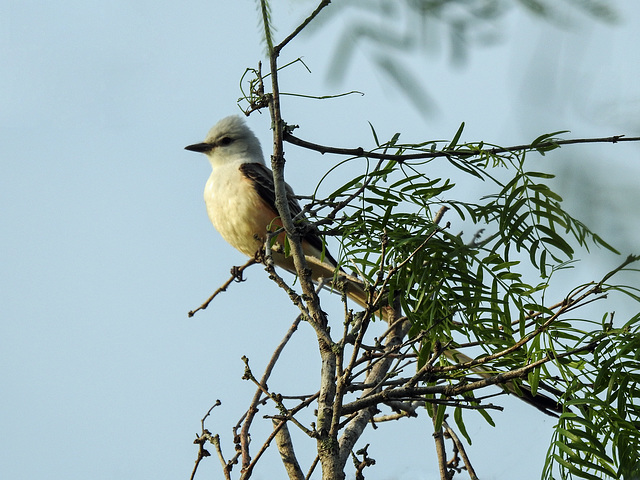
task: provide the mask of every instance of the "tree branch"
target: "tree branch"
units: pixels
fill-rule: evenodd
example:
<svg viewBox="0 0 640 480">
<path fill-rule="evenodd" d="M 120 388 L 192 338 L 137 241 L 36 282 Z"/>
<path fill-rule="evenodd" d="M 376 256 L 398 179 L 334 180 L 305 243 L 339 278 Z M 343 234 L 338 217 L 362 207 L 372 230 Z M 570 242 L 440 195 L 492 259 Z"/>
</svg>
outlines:
<svg viewBox="0 0 640 480">
<path fill-rule="evenodd" d="M 269 45 L 269 57 L 272 88 L 269 106 L 273 130 L 273 153 L 271 160 L 275 190 L 275 201 L 277 210 L 288 237 L 292 256 L 309 312 L 309 322 L 316 332 L 320 352 L 322 360 L 320 393 L 318 399 L 317 432 L 318 451 L 324 474 L 327 478 L 338 478 L 344 474 L 337 466 L 337 438 L 331 435 L 336 386 L 336 356 L 333 350 L 334 345 L 329 334 L 326 316 L 320 308 L 319 300 L 312 283 L 310 270 L 307 265 L 299 232 L 293 222 L 287 199 L 286 185 L 284 179 L 284 154 L 283 145 L 284 123 L 281 115 L 277 60 L 281 49 L 329 3 L 323 0 L 310 18 L 306 21 L 279 45 L 275 47 Z M 261 0 L 262 8 L 267 0 Z M 265 19 L 265 29 L 267 29 L 267 19 Z"/>
<path fill-rule="evenodd" d="M 207 308 L 211 301 L 219 294 L 226 291 L 230 284 L 235 281 L 239 283 L 245 281 L 242 275 L 245 269 L 258 262 L 255 258 L 252 258 L 243 265 L 239 267 L 235 266 L 231 268 L 231 277 L 208 298 L 204 303 L 194 310 L 188 311 L 188 317 L 193 317 L 198 310 L 203 310 Z"/>
<path fill-rule="evenodd" d="M 355 444 L 362 434 L 368 423 L 373 417 L 376 410 L 372 408 L 353 409 L 350 413 L 356 413 L 345 428 L 339 442 L 339 453 L 341 465 L 345 465 L 349 455 Z M 388 372 L 393 359 L 388 357 L 383 361 L 379 362 L 370 369 L 365 380 L 366 383 L 372 383 L 377 386 L 364 391 L 361 398 L 366 398 L 374 392 L 380 382 L 384 379 Z M 400 323 L 395 327 L 395 331 L 389 337 L 385 346 L 386 351 L 395 349 L 397 345 L 401 344 L 410 327 L 410 322 L 406 321 Z M 390 318 L 388 323 L 393 323 L 396 316 L 400 316 L 400 308 L 395 306 L 391 320 Z M 348 414 L 342 407 L 342 415 Z M 376 403 L 368 405 L 373 407 Z"/>
<path fill-rule="evenodd" d="M 286 420 L 280 421 L 273 419 L 274 428 L 280 427 L 278 432 L 275 437 L 276 445 L 281 457 L 283 464 L 288 475 L 291 480 L 304 480 L 305 476 L 298 462 L 295 454 L 293 445 L 287 425 Z"/>
<path fill-rule="evenodd" d="M 220 400 L 216 400 L 215 404 L 211 407 L 201 420 L 201 434 L 196 436 L 196 439 L 192 442 L 199 445 L 198 453 L 194 467 L 189 480 L 194 480 L 197 470 L 202 459 L 211 455 L 204 447 L 207 441 L 214 445 L 223 468 L 224 475 L 226 480 L 230 480 L 230 465 L 225 462 L 221 449 L 218 435 L 212 435 L 210 431 L 205 428 L 204 424 L 206 419 L 211 413 L 213 409 L 221 404 Z"/>
<path fill-rule="evenodd" d="M 640 141 L 640 137 L 627 137 L 619 135 L 609 137 L 574 139 L 544 141 L 535 145 L 526 144 L 508 147 L 498 147 L 487 149 L 469 149 L 426 151 L 420 153 L 397 155 L 366 150 L 362 147 L 350 148 L 342 148 L 316 144 L 299 138 L 285 131 L 284 136 L 284 141 L 303 148 L 319 152 L 323 154 L 327 153 L 355 157 L 364 157 L 373 159 L 392 160 L 399 162 L 422 159 L 428 159 L 442 157 L 469 157 L 484 154 L 495 155 L 505 153 L 523 151 L 540 150 L 544 151 L 559 146 L 573 144 L 635 142 Z M 394 147 L 412 149 L 411 145 L 394 145 Z"/>
<path fill-rule="evenodd" d="M 447 469 L 447 459 L 442 424 L 439 428 L 436 424 L 436 413 L 437 407 L 434 406 L 434 412 L 432 417 L 432 421 L 434 426 L 434 431 L 433 435 L 435 443 L 435 447 L 437 456 L 440 475 L 441 480 L 451 480 L 453 476 Z"/>
<path fill-rule="evenodd" d="M 308 17 L 288 36 L 279 44 L 274 47 L 274 52 L 279 56 L 280 51 L 308 25 L 320 12 L 323 9 L 331 3 L 331 0 L 322 0 L 312 14 Z"/>
<path fill-rule="evenodd" d="M 451 439 L 456 449 L 460 455 L 471 480 L 479 480 L 472 466 L 464 448 L 464 446 L 453 429 L 449 426 L 445 419 L 443 422 L 443 427 L 446 433 Z"/>
<path fill-rule="evenodd" d="M 413 399 L 420 396 L 441 394 L 447 397 L 455 397 L 464 393 L 488 386 L 505 384 L 514 379 L 523 378 L 531 371 L 550 361 L 568 357 L 576 353 L 591 350 L 597 346 L 599 340 L 595 340 L 587 345 L 561 354 L 547 355 L 539 360 L 513 370 L 489 376 L 480 380 L 470 382 L 462 381 L 454 385 L 437 385 L 421 387 L 404 386 L 373 393 L 368 396 L 363 395 L 361 398 L 343 406 L 343 415 L 360 412 L 391 400 L 400 400 Z M 449 367 L 434 368 L 435 376 L 444 369 L 455 368 L 459 365 Z M 461 365 L 469 365 L 468 361 Z"/>
<path fill-rule="evenodd" d="M 242 423 L 241 438 L 246 438 L 247 440 L 241 443 L 242 447 L 243 458 L 247 458 L 246 465 L 248 465 L 250 458 L 248 437 L 250 428 L 256 413 L 258 411 L 257 406 L 260 401 L 262 394 L 262 389 L 258 388 L 255 393 L 248 410 L 243 417 L 238 424 Z M 260 380 L 260 385 L 266 385 L 269 378 L 282 351 L 291 338 L 293 334 L 297 329 L 302 319 L 302 315 L 299 315 L 294 321 L 280 343 L 276 348 Z M 323 288 L 320 284 L 318 288 Z"/>
</svg>

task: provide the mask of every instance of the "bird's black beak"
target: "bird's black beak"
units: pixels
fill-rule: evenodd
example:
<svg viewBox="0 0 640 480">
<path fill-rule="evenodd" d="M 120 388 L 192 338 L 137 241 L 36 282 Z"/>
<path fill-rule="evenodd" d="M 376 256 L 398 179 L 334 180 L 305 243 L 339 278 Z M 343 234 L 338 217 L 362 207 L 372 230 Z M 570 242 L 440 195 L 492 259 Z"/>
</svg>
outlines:
<svg viewBox="0 0 640 480">
<path fill-rule="evenodd" d="M 205 153 L 211 150 L 212 150 L 213 146 L 211 144 L 207 143 L 200 143 L 191 145 L 185 147 L 186 150 L 202 153 Z"/>
</svg>

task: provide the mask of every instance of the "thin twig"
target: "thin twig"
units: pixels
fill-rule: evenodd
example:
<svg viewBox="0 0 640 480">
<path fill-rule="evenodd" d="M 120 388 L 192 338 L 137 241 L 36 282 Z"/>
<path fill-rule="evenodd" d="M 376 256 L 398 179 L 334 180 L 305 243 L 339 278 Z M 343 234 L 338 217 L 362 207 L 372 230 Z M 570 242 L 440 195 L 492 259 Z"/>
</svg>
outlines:
<svg viewBox="0 0 640 480">
<path fill-rule="evenodd" d="M 534 145 L 526 144 L 508 147 L 497 147 L 489 149 L 448 150 L 426 151 L 419 153 L 398 155 L 368 151 L 361 147 L 353 148 L 344 148 L 334 147 L 317 144 L 303 140 L 289 133 L 285 133 L 284 140 L 295 145 L 324 154 L 328 153 L 356 157 L 364 157 L 373 159 L 392 160 L 400 163 L 405 161 L 443 157 L 470 157 L 485 154 L 493 155 L 520 151 L 543 150 L 558 146 L 573 144 L 635 142 L 640 141 L 640 137 L 626 137 L 622 135 L 607 137 L 560 140 L 556 139 L 547 141 Z M 411 148 L 411 145 L 393 145 L 399 148 Z"/>
<path fill-rule="evenodd" d="M 357 412 L 353 417 L 349 419 L 349 423 L 344 429 L 339 441 L 339 452 L 341 465 L 344 465 L 355 443 L 362 434 L 366 426 L 374 415 L 373 409 L 366 408 L 364 409 L 353 410 L 349 413 Z M 366 382 L 377 384 L 384 380 L 388 372 L 392 362 L 391 357 L 373 366 L 367 375 Z M 398 325 L 394 335 L 390 335 L 385 346 L 386 350 L 393 351 L 406 335 L 411 324 L 407 321 Z M 394 319 L 400 316 L 400 310 L 399 305 L 395 305 L 390 317 L 387 321 L 392 324 Z M 374 389 L 363 392 L 363 397 L 367 397 Z M 345 414 L 343 405 L 341 414 Z"/>
<path fill-rule="evenodd" d="M 201 305 L 194 310 L 188 311 L 188 317 L 192 318 L 197 311 L 206 309 L 212 300 L 219 294 L 226 291 L 230 284 L 235 281 L 239 283 L 243 281 L 242 274 L 244 270 L 257 262 L 256 258 L 252 258 L 243 265 L 239 267 L 234 267 L 231 269 L 232 273 L 231 277 L 220 287 Z"/>
<path fill-rule="evenodd" d="M 245 364 L 245 372 L 242 379 L 251 380 L 258 388 L 258 390 L 275 403 L 279 411 L 284 413 L 285 419 L 292 421 L 297 426 L 307 434 L 308 436 L 313 437 L 315 432 L 305 427 L 291 414 L 282 401 L 282 397 L 269 391 L 266 384 L 261 384 L 252 373 L 249 366 L 249 361 L 247 357 L 243 355 L 242 359 Z"/>
<path fill-rule="evenodd" d="M 267 439 L 263 444 L 253 460 L 245 467 L 243 467 L 242 471 L 241 480 L 250 478 L 254 468 L 257 463 L 281 429 L 285 423 L 283 420 L 279 425 L 275 426 L 273 430 Z"/>
<path fill-rule="evenodd" d="M 221 404 L 220 400 L 216 400 L 215 404 L 208 410 L 201 420 L 201 435 L 196 434 L 196 438 L 193 443 L 199 445 L 199 448 L 195 464 L 190 477 L 190 480 L 194 480 L 199 465 L 203 458 L 210 456 L 210 454 L 204 447 L 205 443 L 208 441 L 214 445 L 225 472 L 225 477 L 229 480 L 229 470 L 225 461 L 220 447 L 218 435 L 212 436 L 210 431 L 205 428 L 204 423 L 206 419 L 211 413 L 213 409 Z"/>
<path fill-rule="evenodd" d="M 463 461 L 465 468 L 470 476 L 471 480 L 479 480 L 472 466 L 464 448 L 464 446 L 453 429 L 449 426 L 445 420 L 442 425 L 454 444 Z"/>
<path fill-rule="evenodd" d="M 216 450 L 219 460 L 222 466 L 223 471 L 226 480 L 230 480 L 231 476 L 230 474 L 232 465 L 235 464 L 235 459 L 228 462 L 225 461 L 224 456 L 222 452 L 219 435 L 215 434 L 210 440 L 210 441 L 214 446 Z"/>
<path fill-rule="evenodd" d="M 398 413 L 377 416 L 373 418 L 374 422 L 378 423 L 396 420 L 409 417 L 418 417 L 418 412 L 417 414 L 416 409 L 424 405 L 424 401 L 422 399 L 421 401 L 407 402 L 396 401 L 386 402 L 387 406 L 388 406 Z"/>
<path fill-rule="evenodd" d="M 293 416 L 302 409 L 306 407 L 318 398 L 318 394 L 310 397 L 294 408 L 289 410 L 289 414 L 285 417 L 281 416 L 277 417 L 266 417 L 268 418 L 277 419 L 283 422 L 277 426 L 264 443 L 258 452 L 255 457 L 247 467 L 243 469 L 243 474 L 240 479 L 249 478 L 253 469 L 261 457 L 268 448 L 271 442 L 278 433 L 279 430 L 285 421 L 292 420 Z"/>
<path fill-rule="evenodd" d="M 318 6 L 311 15 L 307 18 L 288 36 L 279 44 L 273 47 L 273 49 L 276 56 L 280 54 L 278 53 L 309 24 L 320 12 L 320 11 L 331 3 L 331 0 L 322 0 Z"/>
<path fill-rule="evenodd" d="M 310 467 L 308 472 L 306 476 L 305 475 L 305 480 L 309 480 L 314 471 L 317 466 L 319 462 L 319 456 L 316 455 L 316 456 Z"/>
<path fill-rule="evenodd" d="M 262 389 L 258 387 L 247 411 L 236 425 L 236 430 L 242 423 L 241 434 L 241 446 L 243 459 L 248 459 L 243 461 L 248 465 L 250 460 L 249 445 L 249 431 L 254 418 L 258 411 L 257 407 L 261 400 L 262 394 Z M 269 378 L 283 350 L 297 329 L 304 315 L 300 314 L 294 321 L 281 341 L 276 348 L 267 365 L 260 380 L 260 385 L 266 385 Z M 317 287 L 318 291 L 323 288 L 324 283 L 320 282 Z M 309 396 L 310 399 L 316 396 Z"/>
</svg>

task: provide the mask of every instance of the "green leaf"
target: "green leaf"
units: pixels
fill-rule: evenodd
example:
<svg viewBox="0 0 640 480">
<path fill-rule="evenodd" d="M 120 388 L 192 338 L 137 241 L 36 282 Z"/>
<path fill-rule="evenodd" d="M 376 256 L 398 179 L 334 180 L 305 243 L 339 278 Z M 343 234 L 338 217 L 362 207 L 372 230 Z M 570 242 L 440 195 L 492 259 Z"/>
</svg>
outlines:
<svg viewBox="0 0 640 480">
<path fill-rule="evenodd" d="M 442 427 L 442 422 L 443 422 L 446 410 L 446 405 L 442 404 L 437 404 L 436 418 L 434 423 L 434 427 L 436 431 L 439 431 Z"/>
<path fill-rule="evenodd" d="M 540 369 L 535 369 L 529 372 L 528 378 L 528 382 L 530 386 L 532 395 L 536 396 L 538 388 L 538 387 L 540 380 Z"/>
<path fill-rule="evenodd" d="M 472 442 L 471 438 L 469 435 L 464 424 L 462 414 L 462 408 L 457 406 L 454 410 L 454 418 L 455 422 L 459 429 L 461 434 L 465 437 L 466 440 L 471 446 Z"/>
<path fill-rule="evenodd" d="M 531 171 L 525 173 L 526 176 L 540 178 L 548 179 L 552 179 L 556 177 L 554 176 L 556 175 L 543 172 L 535 172 Z"/>
<path fill-rule="evenodd" d="M 359 184 L 363 180 L 365 176 L 364 175 L 360 175 L 343 185 L 329 196 L 330 199 L 336 198 L 351 188 Z"/>
<path fill-rule="evenodd" d="M 369 125 L 375 142 L 378 147 L 380 146 L 380 142 L 378 138 L 377 134 L 371 122 L 368 122 Z"/>
<path fill-rule="evenodd" d="M 459 128 L 448 146 L 447 146 L 446 150 L 450 150 L 454 149 L 458 142 L 460 138 L 465 126 L 465 122 L 462 122 Z"/>
<path fill-rule="evenodd" d="M 570 132 L 566 130 L 564 131 L 559 131 L 547 134 L 542 135 L 535 139 L 531 144 L 531 146 L 543 155 L 547 152 L 559 147 L 554 141 L 554 136 Z"/>
<path fill-rule="evenodd" d="M 495 424 L 488 412 L 484 409 L 478 409 L 479 412 L 487 422 L 488 423 L 493 427 L 495 427 Z"/>
</svg>

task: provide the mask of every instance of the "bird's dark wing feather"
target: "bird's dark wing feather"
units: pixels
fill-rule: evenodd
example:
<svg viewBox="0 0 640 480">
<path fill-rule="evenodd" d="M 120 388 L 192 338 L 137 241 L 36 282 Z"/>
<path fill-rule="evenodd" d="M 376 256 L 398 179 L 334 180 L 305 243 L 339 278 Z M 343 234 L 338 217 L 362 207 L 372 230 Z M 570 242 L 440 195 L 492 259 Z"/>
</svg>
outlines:
<svg viewBox="0 0 640 480">
<path fill-rule="evenodd" d="M 252 180 L 257 192 L 262 199 L 277 213 L 277 209 L 275 203 L 275 190 L 272 171 L 264 165 L 260 163 L 245 163 L 240 166 L 241 172 L 247 177 Z M 303 239 L 316 249 L 324 252 L 326 259 L 334 265 L 338 265 L 336 261 L 323 244 L 322 240 L 316 228 L 305 228 Z M 288 204 L 291 215 L 298 224 L 308 224 L 307 220 L 302 213 L 302 209 L 298 201 L 295 197 L 292 188 L 287 184 L 285 184 Z"/>
</svg>

